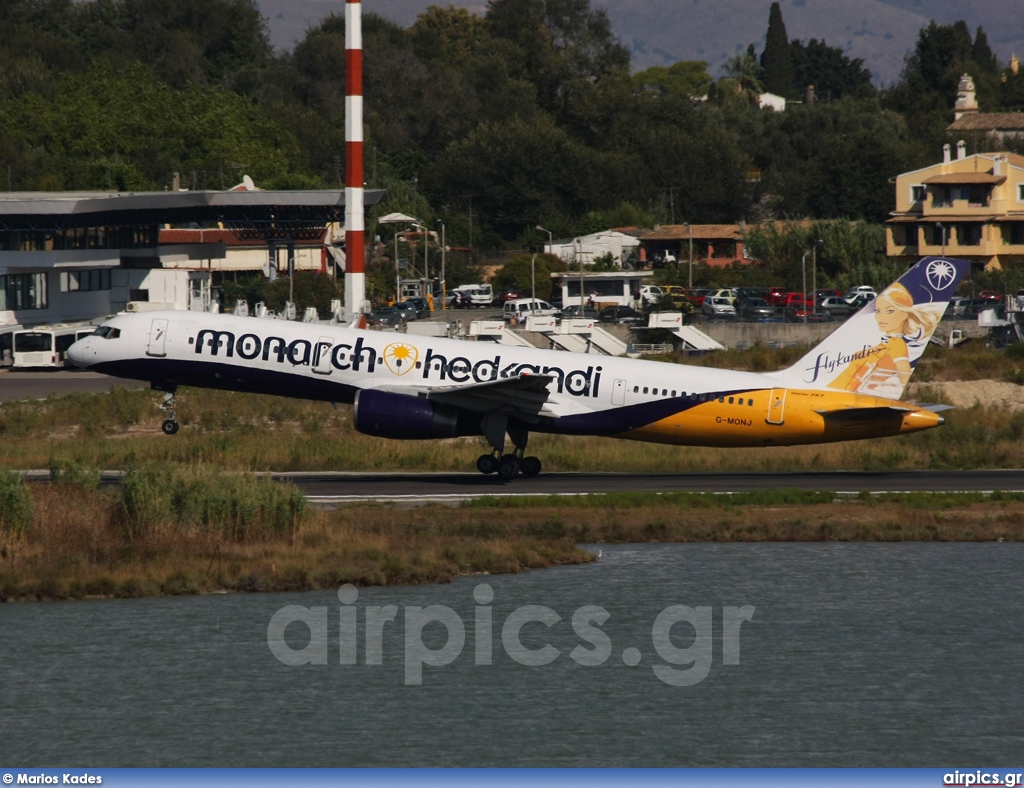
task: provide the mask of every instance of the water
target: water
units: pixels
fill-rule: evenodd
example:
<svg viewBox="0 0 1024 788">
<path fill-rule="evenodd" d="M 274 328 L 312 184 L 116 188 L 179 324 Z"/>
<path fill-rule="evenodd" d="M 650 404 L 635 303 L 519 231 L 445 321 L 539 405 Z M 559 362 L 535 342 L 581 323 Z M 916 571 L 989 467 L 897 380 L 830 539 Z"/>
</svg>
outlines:
<svg viewBox="0 0 1024 788">
<path fill-rule="evenodd" d="M 1017 544 L 761 544 L 604 546 L 599 563 L 504 576 L 462 578 L 449 585 L 359 590 L 360 637 L 366 605 L 397 605 L 398 618 L 384 629 L 381 666 L 360 664 L 339 666 L 339 597 L 335 592 L 0 605 L 0 761 L 26 766 L 368 766 L 372 765 L 637 766 L 933 766 L 954 764 L 1019 765 L 1024 759 L 1024 603 L 1021 572 L 1024 546 Z M 715 624 L 710 674 L 695 686 L 669 686 L 652 669 L 666 663 L 652 646 L 652 626 L 659 612 L 672 605 L 710 606 Z M 407 606 L 447 605 L 466 621 L 466 647 L 451 665 L 424 668 L 422 686 L 405 685 L 403 615 Z M 288 667 L 271 655 L 266 632 L 274 612 L 288 604 L 328 607 L 329 664 Z M 502 623 L 521 605 L 545 605 L 563 617 L 558 624 L 527 623 L 521 640 L 528 649 L 550 644 L 562 652 L 551 665 L 527 668 L 510 658 L 502 644 Z M 593 647 L 572 630 L 572 614 L 582 605 L 601 605 L 612 615 L 600 628 L 612 642 L 611 656 L 599 666 L 580 666 L 568 656 L 575 646 Z M 483 581 L 493 588 L 493 665 L 474 665 L 474 589 Z M 754 617 L 740 628 L 740 665 L 722 664 L 722 608 L 754 605 Z M 306 646 L 309 629 L 293 623 L 284 631 L 290 648 Z M 678 649 L 694 643 L 694 628 L 682 622 L 671 630 Z M 446 639 L 442 625 L 429 624 L 423 641 L 439 649 Z M 638 666 L 622 661 L 627 646 L 641 652 Z"/>
</svg>

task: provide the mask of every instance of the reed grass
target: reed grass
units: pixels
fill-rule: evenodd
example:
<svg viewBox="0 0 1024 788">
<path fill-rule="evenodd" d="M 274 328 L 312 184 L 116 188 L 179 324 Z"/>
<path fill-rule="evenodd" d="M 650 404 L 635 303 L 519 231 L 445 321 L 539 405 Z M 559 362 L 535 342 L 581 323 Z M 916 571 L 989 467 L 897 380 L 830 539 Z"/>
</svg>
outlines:
<svg viewBox="0 0 1024 788">
<path fill-rule="evenodd" d="M 4 474 L 0 521 L 23 523 L 16 528 L 4 526 L 0 556 L 0 600 L 130 597 L 230 591 L 308 590 L 350 583 L 361 585 L 408 584 L 449 581 L 460 574 L 503 573 L 593 560 L 593 554 L 577 547 L 578 543 L 622 542 L 807 541 L 1024 541 L 1024 494 L 862 495 L 837 499 L 833 493 L 786 490 L 730 495 L 621 493 L 573 498 L 478 499 L 455 507 L 432 505 L 406 511 L 383 505 L 357 505 L 328 512 L 305 509 L 295 488 L 202 469 L 143 469 L 129 474 L 123 486 L 100 488 L 84 473 L 80 481 L 33 485 Z"/>
<path fill-rule="evenodd" d="M 150 467 L 128 472 L 120 486 L 103 488 L 91 482 L 92 474 L 83 474 L 81 480 L 29 485 L 11 474 L 4 474 L 0 495 L 0 600 L 189 594 L 219 591 L 303 590 L 350 583 L 368 585 L 445 582 L 462 573 L 508 572 L 592 560 L 592 556 L 567 540 L 469 528 L 456 537 L 414 524 L 410 528 L 390 510 L 340 510 L 332 513 L 310 510 L 296 487 L 208 469 Z"/>
</svg>

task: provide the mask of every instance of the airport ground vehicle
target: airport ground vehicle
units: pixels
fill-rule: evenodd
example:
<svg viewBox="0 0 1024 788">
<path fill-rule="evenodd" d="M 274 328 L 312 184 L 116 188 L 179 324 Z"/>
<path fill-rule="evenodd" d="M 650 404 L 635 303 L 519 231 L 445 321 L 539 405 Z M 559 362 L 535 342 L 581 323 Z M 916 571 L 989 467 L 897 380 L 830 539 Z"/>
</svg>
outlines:
<svg viewBox="0 0 1024 788">
<path fill-rule="evenodd" d="M 13 334 L 24 327 L 20 324 L 8 325 L 0 326 L 0 367 L 6 367 L 12 365 Z"/>
<path fill-rule="evenodd" d="M 450 308 L 486 307 L 491 306 L 495 298 L 491 284 L 466 284 L 458 287 L 449 292 L 447 296 Z"/>
<path fill-rule="evenodd" d="M 555 316 L 558 311 L 550 303 L 537 299 L 519 298 L 506 301 L 503 307 L 503 317 L 506 322 L 524 322 L 527 316 L 531 315 L 540 316 Z"/>
<path fill-rule="evenodd" d="M 12 368 L 59 368 L 65 366 L 67 349 L 78 340 L 94 332 L 96 326 L 42 325 L 13 332 L 12 341 Z"/>
</svg>

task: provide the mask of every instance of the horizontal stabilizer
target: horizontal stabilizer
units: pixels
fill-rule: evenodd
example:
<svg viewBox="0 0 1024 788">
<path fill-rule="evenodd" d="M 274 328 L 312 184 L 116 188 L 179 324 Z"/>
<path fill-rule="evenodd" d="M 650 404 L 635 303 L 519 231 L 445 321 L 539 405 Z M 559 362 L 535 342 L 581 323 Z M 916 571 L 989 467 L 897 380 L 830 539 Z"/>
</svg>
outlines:
<svg viewBox="0 0 1024 788">
<path fill-rule="evenodd" d="M 946 404 L 936 403 L 917 403 L 917 408 L 922 409 L 937 413 L 954 409 L 955 406 Z"/>
</svg>

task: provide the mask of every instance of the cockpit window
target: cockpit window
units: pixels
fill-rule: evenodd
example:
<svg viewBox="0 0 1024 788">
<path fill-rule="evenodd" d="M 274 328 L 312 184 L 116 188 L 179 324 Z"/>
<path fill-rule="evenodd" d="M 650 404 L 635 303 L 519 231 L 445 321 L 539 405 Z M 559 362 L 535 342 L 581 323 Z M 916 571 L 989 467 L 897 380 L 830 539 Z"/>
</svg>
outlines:
<svg viewBox="0 0 1024 788">
<path fill-rule="evenodd" d="M 110 326 L 101 326 L 95 330 L 93 335 L 106 339 L 117 339 L 120 335 L 120 329 Z"/>
</svg>

